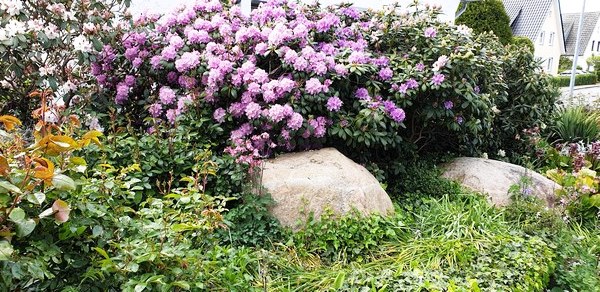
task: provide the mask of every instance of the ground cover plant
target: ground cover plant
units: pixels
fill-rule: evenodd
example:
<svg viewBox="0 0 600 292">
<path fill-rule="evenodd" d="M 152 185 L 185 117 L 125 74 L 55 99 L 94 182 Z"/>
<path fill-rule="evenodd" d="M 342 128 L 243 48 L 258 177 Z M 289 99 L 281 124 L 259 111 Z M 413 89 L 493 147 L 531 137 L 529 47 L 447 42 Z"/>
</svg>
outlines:
<svg viewBox="0 0 600 292">
<path fill-rule="evenodd" d="M 2 84 L 0 114 L 0 290 L 47 291 L 265 291 L 375 290 L 380 291 L 541 291 L 553 289 L 591 291 L 598 286 L 598 233 L 595 201 L 597 148 L 593 141 L 565 155 L 547 132 L 560 128 L 553 117 L 556 92 L 528 49 L 502 44 L 491 34 L 473 35 L 470 28 L 436 21 L 437 7 L 414 5 L 414 12 L 402 14 L 392 8 L 361 12 L 349 6 L 322 7 L 281 0 L 271 0 L 244 17 L 238 8 L 219 1 L 199 1 L 188 8 L 165 15 L 144 15 L 133 20 L 123 10 L 128 1 L 56 1 L 46 6 L 18 0 L 0 1 L 4 30 L 0 29 Z M 281 227 L 267 210 L 272 202 L 257 181 L 263 159 L 278 153 L 318 148 L 332 146 L 366 166 L 386 188 L 396 205 L 394 216 L 330 215 L 306 222 L 303 229 L 295 233 Z M 512 161 L 533 162 L 542 170 L 552 170 L 565 181 L 564 208 L 551 212 L 518 193 L 507 210 L 490 206 L 485 198 L 439 177 L 438 163 L 459 155 L 484 155 Z M 22 28 L 27 21 L 62 28 L 57 38 Z"/>
</svg>

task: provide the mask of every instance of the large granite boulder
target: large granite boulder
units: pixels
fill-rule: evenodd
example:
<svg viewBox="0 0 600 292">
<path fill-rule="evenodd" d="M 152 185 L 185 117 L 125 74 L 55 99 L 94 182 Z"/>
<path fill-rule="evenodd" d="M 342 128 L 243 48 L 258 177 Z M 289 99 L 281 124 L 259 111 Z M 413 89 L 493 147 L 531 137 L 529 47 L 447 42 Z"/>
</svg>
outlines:
<svg viewBox="0 0 600 292">
<path fill-rule="evenodd" d="M 279 220 L 281 224 L 295 229 L 299 227 L 298 223 L 305 222 L 310 213 L 314 214 L 315 218 L 319 218 L 324 210 L 329 209 L 336 214 L 346 214 L 354 208 L 364 214 L 369 214 L 375 212 L 382 214 L 393 212 L 393 206 L 389 197 L 372 174 L 362 166 L 357 164 L 333 148 L 320 149 L 322 150 L 286 154 L 266 161 L 263 169 L 262 184 L 275 201 L 275 205 L 269 210 Z"/>
<path fill-rule="evenodd" d="M 479 158 L 466 157 L 462 157 L 442 166 L 444 170 L 443 177 L 459 182 L 464 186 L 476 191 L 488 194 L 491 202 L 498 206 L 504 206 L 510 203 L 510 199 L 509 188 L 514 185 L 522 184 L 523 179 L 526 175 L 528 182 L 523 189 L 527 195 L 534 195 L 546 202 L 548 207 L 553 207 L 555 199 L 555 192 L 560 186 L 551 180 L 536 172 L 517 165 L 495 160 Z"/>
</svg>

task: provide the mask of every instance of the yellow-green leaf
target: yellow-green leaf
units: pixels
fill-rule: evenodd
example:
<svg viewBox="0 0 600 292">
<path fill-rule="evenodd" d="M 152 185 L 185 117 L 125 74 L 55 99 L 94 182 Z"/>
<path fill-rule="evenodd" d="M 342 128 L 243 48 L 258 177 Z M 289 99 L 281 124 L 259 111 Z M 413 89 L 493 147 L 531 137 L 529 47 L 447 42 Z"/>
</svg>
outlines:
<svg viewBox="0 0 600 292">
<path fill-rule="evenodd" d="M 19 126 L 22 124 L 20 120 L 17 118 L 13 116 L 7 115 L 3 115 L 1 116 L 0 117 L 0 123 L 4 124 L 4 128 L 5 127 L 7 131 L 9 131 L 13 130 L 16 125 L 20 125 Z"/>
</svg>

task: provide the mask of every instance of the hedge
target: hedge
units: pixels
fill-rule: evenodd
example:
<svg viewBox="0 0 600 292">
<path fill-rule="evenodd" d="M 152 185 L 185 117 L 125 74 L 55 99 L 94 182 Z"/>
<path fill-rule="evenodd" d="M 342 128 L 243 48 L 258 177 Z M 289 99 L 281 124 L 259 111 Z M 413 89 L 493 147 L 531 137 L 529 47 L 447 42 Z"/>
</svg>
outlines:
<svg viewBox="0 0 600 292">
<path fill-rule="evenodd" d="M 576 86 L 583 85 L 589 85 L 596 84 L 598 81 L 598 76 L 594 73 L 588 73 L 586 74 L 577 74 L 575 80 L 575 84 Z M 553 84 L 559 87 L 568 87 L 570 84 L 570 80 L 571 76 L 557 76 L 552 78 L 552 84 Z"/>
</svg>

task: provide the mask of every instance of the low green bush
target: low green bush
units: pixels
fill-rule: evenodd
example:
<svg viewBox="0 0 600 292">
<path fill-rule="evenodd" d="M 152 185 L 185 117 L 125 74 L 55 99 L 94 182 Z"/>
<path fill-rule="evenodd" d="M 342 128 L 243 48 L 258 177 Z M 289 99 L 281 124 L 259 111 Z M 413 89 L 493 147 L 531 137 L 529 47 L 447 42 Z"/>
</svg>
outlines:
<svg viewBox="0 0 600 292">
<path fill-rule="evenodd" d="M 587 229 L 575 224 L 565 222 L 559 213 L 555 210 L 546 208 L 540 200 L 532 197 L 514 197 L 512 202 L 507 208 L 505 213 L 506 219 L 520 229 L 524 230 L 527 234 L 540 237 L 554 247 L 556 255 L 555 263 L 556 268 L 550 279 L 551 280 L 547 288 L 548 291 L 600 291 L 600 230 L 596 229 Z"/>
<path fill-rule="evenodd" d="M 336 216 L 330 211 L 321 215 L 319 221 L 311 217 L 301 230 L 293 234 L 291 239 L 297 249 L 303 253 L 309 253 L 316 254 L 327 263 L 354 261 L 364 261 L 370 258 L 377 249 L 383 242 L 396 240 L 400 237 L 407 236 L 405 226 L 408 219 L 402 212 L 397 212 L 392 218 L 379 215 L 373 215 L 366 217 L 355 211 L 343 216 Z"/>
<path fill-rule="evenodd" d="M 588 73 L 584 74 L 577 74 L 575 77 L 575 86 L 586 85 L 592 85 L 597 83 L 598 81 L 598 76 L 594 73 Z M 568 87 L 570 84 L 570 76 L 556 76 L 552 78 L 552 84 L 558 87 Z"/>
</svg>

